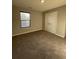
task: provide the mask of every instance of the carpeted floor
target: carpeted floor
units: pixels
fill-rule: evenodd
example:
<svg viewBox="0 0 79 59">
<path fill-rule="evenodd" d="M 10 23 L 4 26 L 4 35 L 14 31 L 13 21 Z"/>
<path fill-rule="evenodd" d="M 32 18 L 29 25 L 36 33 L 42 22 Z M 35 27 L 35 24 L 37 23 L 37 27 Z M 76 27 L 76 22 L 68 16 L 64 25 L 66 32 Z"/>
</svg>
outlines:
<svg viewBox="0 0 79 59">
<path fill-rule="evenodd" d="M 48 32 L 44 31 L 36 31 L 38 32 L 34 32 L 30 33 L 17 36 L 13 37 L 12 40 L 12 46 L 13 44 L 12 49 L 12 56 L 13 54 L 12 59 L 66 59 L 66 53 L 65 48 L 66 50 L 65 44 L 66 46 L 66 40 L 62 38 Z"/>
</svg>

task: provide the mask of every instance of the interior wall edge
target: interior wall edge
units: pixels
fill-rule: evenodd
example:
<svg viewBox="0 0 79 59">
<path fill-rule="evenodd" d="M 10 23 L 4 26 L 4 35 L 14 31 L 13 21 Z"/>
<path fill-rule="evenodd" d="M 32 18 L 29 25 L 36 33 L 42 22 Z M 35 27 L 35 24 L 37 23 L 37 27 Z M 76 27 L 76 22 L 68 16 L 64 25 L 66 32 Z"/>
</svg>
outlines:
<svg viewBox="0 0 79 59">
<path fill-rule="evenodd" d="M 16 34 L 12 35 L 12 37 L 20 35 L 25 34 L 32 32 L 34 32 L 42 30 L 43 29 L 38 29 L 40 30 L 35 30 L 27 32 L 21 33 Z"/>
<path fill-rule="evenodd" d="M 66 5 L 62 5 L 62 6 L 51 9 L 43 12 L 44 13 L 45 13 L 56 10 L 57 9 L 64 7 L 66 7 Z"/>
<path fill-rule="evenodd" d="M 35 11 L 23 8 L 22 8 L 12 5 L 12 36 L 15 36 L 21 34 L 28 33 L 34 31 L 42 30 L 42 13 Z M 20 11 L 23 10 L 27 12 L 30 12 L 31 14 L 31 27 L 27 28 L 21 28 L 20 25 L 20 18 L 19 11 Z"/>
<path fill-rule="evenodd" d="M 57 36 L 63 37 L 64 39 L 65 35 L 66 35 L 66 24 L 63 23 L 66 23 L 66 18 L 65 18 L 66 16 L 65 14 L 66 14 L 65 12 L 66 12 L 66 6 L 65 5 L 51 10 L 43 13 L 44 14 L 44 18 L 46 13 L 50 13 L 55 11 L 58 11 L 58 21 L 57 21 L 58 23 L 57 23 L 57 33 L 56 34 Z M 45 21 L 45 19 L 43 19 L 43 23 Z M 64 27 L 62 28 L 62 26 Z M 44 29 L 45 27 L 43 27 Z M 45 26 L 43 25 L 43 26 Z M 65 28 L 63 29 L 63 28 Z M 65 29 L 65 30 L 64 30 Z M 57 34 L 58 33 L 58 34 Z M 64 34 L 65 33 L 65 34 Z"/>
</svg>

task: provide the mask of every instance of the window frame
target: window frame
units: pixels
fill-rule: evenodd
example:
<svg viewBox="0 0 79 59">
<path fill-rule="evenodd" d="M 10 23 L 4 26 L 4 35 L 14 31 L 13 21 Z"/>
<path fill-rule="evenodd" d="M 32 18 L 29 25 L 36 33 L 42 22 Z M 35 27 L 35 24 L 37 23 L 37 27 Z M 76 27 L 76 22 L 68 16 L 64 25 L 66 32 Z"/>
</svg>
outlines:
<svg viewBox="0 0 79 59">
<path fill-rule="evenodd" d="M 19 13 L 20 15 L 20 12 L 27 13 L 29 13 L 30 15 L 30 21 L 29 19 L 30 23 L 28 27 L 22 27 L 21 25 L 21 21 L 28 21 L 26 20 L 21 20 L 21 14 L 20 17 L 20 28 L 30 28 L 31 27 L 31 13 L 30 12 L 20 11 Z"/>
</svg>

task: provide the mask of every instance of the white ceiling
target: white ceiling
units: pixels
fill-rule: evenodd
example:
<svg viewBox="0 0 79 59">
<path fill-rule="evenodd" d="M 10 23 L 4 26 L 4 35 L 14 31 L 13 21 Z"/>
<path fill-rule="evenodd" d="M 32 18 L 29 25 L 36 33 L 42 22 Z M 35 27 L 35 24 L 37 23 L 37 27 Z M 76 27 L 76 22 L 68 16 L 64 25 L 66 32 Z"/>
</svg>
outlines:
<svg viewBox="0 0 79 59">
<path fill-rule="evenodd" d="M 66 1 L 64 0 L 45 0 L 45 3 L 41 3 L 40 0 L 11 0 L 13 1 L 13 5 L 18 6 L 24 8 L 31 8 L 32 10 L 41 11 L 46 11 L 54 8 L 59 7 L 66 4 Z"/>
</svg>

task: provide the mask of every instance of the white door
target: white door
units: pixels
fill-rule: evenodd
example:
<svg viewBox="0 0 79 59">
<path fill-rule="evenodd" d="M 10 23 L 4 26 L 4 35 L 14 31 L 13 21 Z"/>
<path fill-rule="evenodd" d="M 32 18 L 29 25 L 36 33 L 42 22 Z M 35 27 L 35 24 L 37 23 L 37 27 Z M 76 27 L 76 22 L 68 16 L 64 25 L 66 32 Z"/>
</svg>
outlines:
<svg viewBox="0 0 79 59">
<path fill-rule="evenodd" d="M 45 16 L 45 30 L 52 33 L 56 34 L 57 24 L 57 12 L 56 11 L 54 12 L 46 13 Z"/>
</svg>

